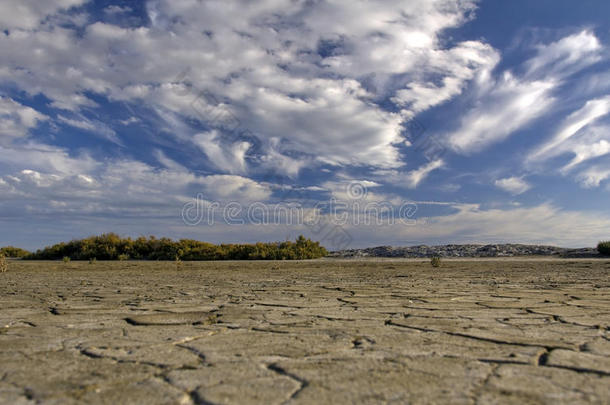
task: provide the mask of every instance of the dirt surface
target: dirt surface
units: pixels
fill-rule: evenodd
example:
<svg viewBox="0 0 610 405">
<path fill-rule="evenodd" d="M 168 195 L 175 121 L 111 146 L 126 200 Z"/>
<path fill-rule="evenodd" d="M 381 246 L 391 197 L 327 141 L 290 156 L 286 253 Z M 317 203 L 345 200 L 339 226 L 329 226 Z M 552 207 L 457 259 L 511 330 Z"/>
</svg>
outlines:
<svg viewBox="0 0 610 405">
<path fill-rule="evenodd" d="M 11 262 L 7 273 L 0 274 L 0 402 L 8 404 L 50 403 L 232 404 L 333 403 L 549 403 L 610 403 L 610 261 L 558 260 L 445 261 L 440 269 L 432 268 L 427 261 L 367 261 L 324 260 L 307 262 L 280 262 L 168 263 L 115 262 L 79 263 Z"/>
</svg>

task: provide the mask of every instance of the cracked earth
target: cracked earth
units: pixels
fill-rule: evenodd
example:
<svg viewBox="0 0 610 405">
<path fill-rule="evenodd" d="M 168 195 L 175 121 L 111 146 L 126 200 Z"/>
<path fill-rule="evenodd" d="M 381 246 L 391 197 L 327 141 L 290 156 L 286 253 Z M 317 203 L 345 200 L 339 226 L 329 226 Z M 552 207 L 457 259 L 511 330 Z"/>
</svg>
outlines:
<svg viewBox="0 0 610 405">
<path fill-rule="evenodd" d="M 490 404 L 515 403 L 610 403 L 610 260 L 496 260 L 446 261 L 437 270 L 424 261 L 392 260 L 365 261 L 323 260 L 303 262 L 146 263 L 140 262 L 88 263 L 12 262 L 8 272 L 0 275 L 0 402 L 10 404 L 130 403 L 155 404 L 424 403 Z"/>
</svg>

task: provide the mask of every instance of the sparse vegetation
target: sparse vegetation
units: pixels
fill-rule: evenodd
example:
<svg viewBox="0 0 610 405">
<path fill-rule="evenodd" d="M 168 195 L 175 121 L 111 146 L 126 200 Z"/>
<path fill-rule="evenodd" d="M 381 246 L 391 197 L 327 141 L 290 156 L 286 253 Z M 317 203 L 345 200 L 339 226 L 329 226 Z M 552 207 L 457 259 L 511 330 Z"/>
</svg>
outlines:
<svg viewBox="0 0 610 405">
<path fill-rule="evenodd" d="M 93 265 L 94 264 L 98 261 L 97 260 L 95 257 L 89 259 L 89 264 Z"/>
<path fill-rule="evenodd" d="M 0 253 L 0 272 L 4 273 L 4 272 L 8 271 L 8 262 L 5 257 L 4 254 Z"/>
<path fill-rule="evenodd" d="M 609 255 L 610 257 L 610 241 L 601 241 L 603 242 L 599 242 L 597 248 L 598 252 L 603 255 Z"/>
<path fill-rule="evenodd" d="M 431 258 L 431 262 L 430 262 L 433 267 L 437 267 L 436 268 L 441 266 L 441 258 L 437 256 L 435 256 Z"/>
<path fill-rule="evenodd" d="M 23 249 L 11 246 L 8 246 L 0 248 L 0 254 L 4 256 L 6 258 L 21 258 L 25 257 L 31 253 Z"/>
<path fill-rule="evenodd" d="M 59 260 L 63 257 L 68 257 L 74 260 L 89 260 L 94 257 L 103 260 L 126 260 L 130 258 L 136 260 L 173 260 L 177 258 L 181 261 L 216 260 L 294 260 L 313 259 L 326 256 L 328 252 L 319 242 L 315 242 L 300 235 L 295 242 L 288 241 L 284 242 L 245 244 L 226 244 L 216 245 L 195 240 L 185 239 L 177 241 L 168 238 L 140 237 L 136 239 L 122 238 L 115 234 L 111 233 L 54 245 L 28 255 L 24 259 L 37 260 Z"/>
<path fill-rule="evenodd" d="M 217 324 L 219 321 L 218 315 L 216 314 L 211 314 L 206 320 L 205 324 L 210 325 Z"/>
<path fill-rule="evenodd" d="M 69 263 L 71 260 L 72 259 L 68 256 L 64 256 L 62 259 L 64 263 Z"/>
</svg>

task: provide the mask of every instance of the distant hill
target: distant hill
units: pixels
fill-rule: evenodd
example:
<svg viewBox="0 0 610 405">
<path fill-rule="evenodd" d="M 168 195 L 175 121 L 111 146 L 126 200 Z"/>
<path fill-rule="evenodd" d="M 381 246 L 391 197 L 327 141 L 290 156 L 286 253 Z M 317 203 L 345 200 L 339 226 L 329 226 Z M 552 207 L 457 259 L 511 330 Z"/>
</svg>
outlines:
<svg viewBox="0 0 610 405">
<path fill-rule="evenodd" d="M 586 248 L 574 249 L 540 245 L 508 244 L 490 244 L 486 245 L 470 244 L 459 245 L 451 244 L 434 246 L 422 245 L 402 247 L 383 246 L 360 249 L 353 249 L 330 252 L 329 257 L 350 258 L 373 257 L 414 258 L 428 258 L 436 256 L 443 257 L 509 257 L 532 256 L 549 256 L 573 258 L 588 258 L 601 257 L 595 248 Z"/>
</svg>

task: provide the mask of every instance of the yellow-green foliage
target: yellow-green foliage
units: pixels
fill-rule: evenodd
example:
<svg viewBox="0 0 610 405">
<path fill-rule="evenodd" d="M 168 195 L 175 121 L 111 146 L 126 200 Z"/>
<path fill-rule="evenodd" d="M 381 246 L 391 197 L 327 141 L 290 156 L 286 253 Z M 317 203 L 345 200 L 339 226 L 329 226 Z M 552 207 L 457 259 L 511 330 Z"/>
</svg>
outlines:
<svg viewBox="0 0 610 405">
<path fill-rule="evenodd" d="M 431 265 L 434 267 L 440 267 L 441 265 L 441 258 L 436 256 L 431 258 Z"/>
<path fill-rule="evenodd" d="M 182 261 L 209 260 L 294 260 L 319 258 L 329 254 L 326 249 L 316 242 L 301 236 L 294 242 L 259 243 L 253 244 L 226 244 L 216 245 L 195 240 L 185 239 L 177 241 L 168 238 L 140 237 L 136 239 L 122 238 L 115 234 L 106 234 L 79 240 L 57 244 L 31 254 L 25 258 L 36 260 L 57 260 L 67 256 L 75 260 L 89 260 L 94 257 L 101 260 L 120 260 L 130 258 L 136 260 L 173 260 L 177 258 Z"/>
<path fill-rule="evenodd" d="M 597 247 L 599 253 L 605 255 L 610 255 L 610 241 L 602 241 L 601 243 L 600 241 Z"/>
<path fill-rule="evenodd" d="M 7 246 L 5 247 L 0 248 L 0 254 L 8 258 L 21 258 L 25 257 L 31 253 L 23 249 L 18 248 L 11 246 Z"/>
<path fill-rule="evenodd" d="M 69 263 L 71 260 L 72 259 L 68 256 L 64 256 L 62 259 L 64 263 Z"/>
</svg>

